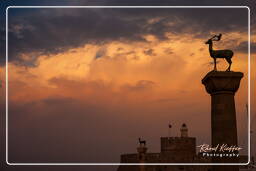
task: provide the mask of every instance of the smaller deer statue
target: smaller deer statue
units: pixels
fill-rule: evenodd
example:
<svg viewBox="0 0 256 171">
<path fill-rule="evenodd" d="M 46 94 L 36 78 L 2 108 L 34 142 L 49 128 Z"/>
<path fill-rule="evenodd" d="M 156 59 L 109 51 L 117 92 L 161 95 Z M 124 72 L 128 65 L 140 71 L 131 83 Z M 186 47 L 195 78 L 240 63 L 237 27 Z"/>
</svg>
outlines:
<svg viewBox="0 0 256 171">
<path fill-rule="evenodd" d="M 209 49 L 210 55 L 214 60 L 214 68 L 215 72 L 217 70 L 216 63 L 216 59 L 219 58 L 225 58 L 226 60 L 229 64 L 229 66 L 226 71 L 230 71 L 231 66 L 232 62 L 231 57 L 232 59 L 233 53 L 233 51 L 229 50 L 213 50 L 212 45 L 213 47 L 213 41 L 219 41 L 221 38 L 222 34 L 218 34 L 220 35 L 215 35 L 206 42 L 205 43 L 205 44 L 209 44 Z"/>
<path fill-rule="evenodd" d="M 146 141 L 145 140 L 141 140 L 141 138 L 138 138 L 140 146 L 143 146 L 141 145 L 146 146 Z"/>
</svg>

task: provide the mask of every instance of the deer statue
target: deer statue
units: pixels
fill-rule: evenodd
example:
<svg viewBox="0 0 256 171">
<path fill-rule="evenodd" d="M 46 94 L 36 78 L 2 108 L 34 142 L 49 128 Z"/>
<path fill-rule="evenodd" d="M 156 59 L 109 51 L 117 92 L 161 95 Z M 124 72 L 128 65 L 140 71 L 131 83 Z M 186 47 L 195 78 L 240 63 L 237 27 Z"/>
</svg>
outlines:
<svg viewBox="0 0 256 171">
<path fill-rule="evenodd" d="M 141 138 L 138 138 L 140 146 L 142 146 L 142 143 L 145 147 L 146 145 L 146 141 L 145 140 L 141 140 Z"/>
<path fill-rule="evenodd" d="M 226 60 L 229 64 L 229 66 L 226 71 L 230 71 L 231 66 L 232 62 L 231 57 L 232 59 L 233 53 L 233 51 L 229 50 L 213 50 L 212 45 L 213 47 L 213 41 L 219 41 L 221 38 L 222 34 L 218 34 L 220 35 L 215 35 L 206 42 L 205 43 L 205 44 L 209 44 L 209 49 L 210 55 L 214 60 L 214 68 L 215 72 L 217 70 L 216 63 L 216 59 L 219 58 L 225 58 Z"/>
</svg>

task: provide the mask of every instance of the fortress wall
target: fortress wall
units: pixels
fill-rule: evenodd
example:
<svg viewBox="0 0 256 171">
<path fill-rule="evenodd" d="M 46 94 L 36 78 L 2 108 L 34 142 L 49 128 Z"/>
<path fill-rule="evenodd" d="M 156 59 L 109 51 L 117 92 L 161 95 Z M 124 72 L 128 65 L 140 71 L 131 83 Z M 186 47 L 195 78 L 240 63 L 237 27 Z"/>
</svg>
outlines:
<svg viewBox="0 0 256 171">
<path fill-rule="evenodd" d="M 192 137 L 161 137 L 161 153 L 165 153 L 166 152 L 170 153 L 170 155 L 173 155 L 178 156 L 176 155 L 195 156 L 196 154 L 196 138 Z"/>
</svg>

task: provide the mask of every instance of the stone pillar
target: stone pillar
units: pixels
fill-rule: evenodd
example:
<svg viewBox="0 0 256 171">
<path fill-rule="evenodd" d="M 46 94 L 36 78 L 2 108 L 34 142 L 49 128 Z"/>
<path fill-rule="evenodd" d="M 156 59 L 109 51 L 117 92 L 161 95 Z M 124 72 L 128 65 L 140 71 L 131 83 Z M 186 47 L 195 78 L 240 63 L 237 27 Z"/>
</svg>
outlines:
<svg viewBox="0 0 256 171">
<path fill-rule="evenodd" d="M 146 154 L 147 148 L 144 146 L 139 146 L 137 149 L 138 155 L 138 159 L 139 163 L 146 163 Z M 146 166 L 144 165 L 139 165 L 139 171 L 146 171 Z"/>
<path fill-rule="evenodd" d="M 202 80 L 202 84 L 204 84 L 207 92 L 211 95 L 211 130 L 212 146 L 214 147 L 218 145 L 226 144 L 229 146 L 237 146 L 237 131 L 236 116 L 235 103 L 234 96 L 239 87 L 241 78 L 243 77 L 243 73 L 239 72 L 214 71 L 213 71 L 210 71 Z M 238 157 L 226 157 L 222 158 L 218 157 L 213 157 L 212 160 L 213 163 L 238 163 Z M 239 170 L 238 166 L 214 166 L 213 169 L 215 171 L 227 171 L 227 169 L 234 171 L 238 171 Z"/>
</svg>

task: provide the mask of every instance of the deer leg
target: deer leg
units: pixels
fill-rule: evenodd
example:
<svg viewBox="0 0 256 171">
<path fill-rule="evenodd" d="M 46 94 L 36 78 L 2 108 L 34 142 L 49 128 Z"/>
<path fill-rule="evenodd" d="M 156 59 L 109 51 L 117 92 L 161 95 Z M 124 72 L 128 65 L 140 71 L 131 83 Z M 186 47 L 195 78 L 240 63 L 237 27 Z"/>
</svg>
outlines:
<svg viewBox="0 0 256 171">
<path fill-rule="evenodd" d="M 214 71 L 217 71 L 216 62 L 216 58 L 214 58 Z"/>
<path fill-rule="evenodd" d="M 232 62 L 231 58 L 225 58 L 226 60 L 229 64 L 229 66 L 226 71 L 230 71 L 231 66 Z"/>
</svg>

